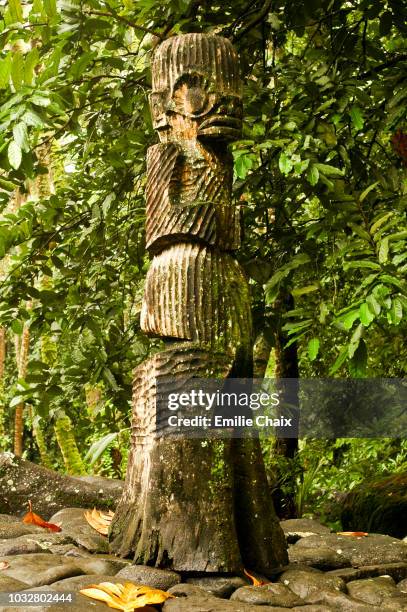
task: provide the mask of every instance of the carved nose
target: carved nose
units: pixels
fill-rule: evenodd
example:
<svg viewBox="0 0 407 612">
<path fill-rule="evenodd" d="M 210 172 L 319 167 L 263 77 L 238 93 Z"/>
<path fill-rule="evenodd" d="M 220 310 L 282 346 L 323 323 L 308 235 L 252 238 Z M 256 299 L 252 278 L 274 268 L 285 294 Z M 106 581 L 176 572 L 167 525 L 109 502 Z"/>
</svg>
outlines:
<svg viewBox="0 0 407 612">
<path fill-rule="evenodd" d="M 161 130 L 169 127 L 169 124 L 166 115 L 162 114 L 164 115 L 158 117 L 153 120 L 153 125 L 154 129 Z"/>
</svg>

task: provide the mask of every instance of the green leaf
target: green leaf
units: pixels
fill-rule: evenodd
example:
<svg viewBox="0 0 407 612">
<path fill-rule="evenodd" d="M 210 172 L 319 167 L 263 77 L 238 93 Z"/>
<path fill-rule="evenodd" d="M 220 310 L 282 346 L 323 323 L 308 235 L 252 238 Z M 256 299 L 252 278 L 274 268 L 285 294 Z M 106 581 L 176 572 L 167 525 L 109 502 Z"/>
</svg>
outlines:
<svg viewBox="0 0 407 612">
<path fill-rule="evenodd" d="M 381 241 L 379 251 L 378 257 L 381 264 L 386 263 L 388 259 L 389 247 L 389 239 L 386 237 Z"/>
<path fill-rule="evenodd" d="M 13 134 L 14 140 L 20 148 L 26 152 L 30 151 L 29 150 L 28 136 L 27 127 L 23 121 L 19 123 L 13 127 Z"/>
<path fill-rule="evenodd" d="M 14 191 L 16 189 L 17 185 L 12 182 L 1 177 L 0 178 L 0 189 L 10 192 Z"/>
<path fill-rule="evenodd" d="M 370 243 L 371 238 L 368 232 L 359 225 L 356 224 L 348 221 L 348 225 L 354 232 L 356 234 L 364 240 L 365 240 Z"/>
<path fill-rule="evenodd" d="M 43 0 L 43 3 L 44 9 L 47 15 L 50 19 L 52 19 L 57 16 L 57 11 L 56 0 Z"/>
<path fill-rule="evenodd" d="M 308 168 L 310 160 L 307 158 L 295 163 L 294 165 L 294 169 L 296 173 L 301 174 Z"/>
<path fill-rule="evenodd" d="M 11 328 L 13 332 L 17 335 L 21 335 L 23 332 L 24 327 L 23 322 L 17 319 L 14 319 L 11 324 Z"/>
<path fill-rule="evenodd" d="M 379 181 L 376 181 L 367 187 L 361 194 L 358 201 L 363 202 L 367 195 L 379 185 Z"/>
<path fill-rule="evenodd" d="M 392 304 L 391 308 L 389 312 L 391 320 L 394 325 L 398 325 L 402 319 L 403 317 L 403 308 L 402 303 L 400 299 L 396 297 L 392 300 Z"/>
<path fill-rule="evenodd" d="M 357 106 L 353 106 L 350 111 L 350 115 L 352 123 L 355 129 L 358 131 L 362 129 L 364 125 L 364 120 L 363 115 L 359 107 Z"/>
<path fill-rule="evenodd" d="M 368 269 L 377 270 L 381 270 L 381 266 L 375 262 L 374 262 L 367 260 L 361 260 L 357 261 L 353 261 L 345 262 L 343 266 L 344 270 L 352 269 L 357 268 Z"/>
<path fill-rule="evenodd" d="M 44 122 L 39 115 L 35 112 L 31 110 L 27 110 L 20 119 L 29 126 L 36 127 L 40 127 L 40 128 L 45 126 Z"/>
<path fill-rule="evenodd" d="M 293 297 L 298 297 L 302 295 L 317 291 L 320 289 L 320 286 L 316 284 L 312 284 L 303 287 L 297 288 L 295 288 L 291 290 L 291 295 L 292 293 Z"/>
<path fill-rule="evenodd" d="M 90 460 L 90 467 L 94 464 L 106 449 L 118 436 L 118 432 L 114 432 L 106 435 L 101 438 L 93 443 L 86 454 L 84 460 Z"/>
<path fill-rule="evenodd" d="M 401 291 L 405 291 L 402 283 L 395 277 L 391 276 L 387 274 L 381 274 L 380 279 L 384 282 L 388 283 L 395 286 L 401 290 Z"/>
<path fill-rule="evenodd" d="M 311 165 L 307 170 L 306 176 L 309 183 L 313 186 L 314 186 L 318 183 L 319 177 L 319 171 L 315 164 Z"/>
<path fill-rule="evenodd" d="M 358 348 L 362 333 L 363 329 L 363 325 L 359 324 L 353 334 L 351 338 L 350 342 L 348 346 L 348 354 L 349 358 L 352 358 Z"/>
<path fill-rule="evenodd" d="M 376 299 L 373 294 L 370 294 L 366 299 L 366 303 L 367 303 L 371 311 L 377 316 L 379 315 L 381 311 L 381 307 L 379 303 Z"/>
<path fill-rule="evenodd" d="M 318 354 L 319 350 L 320 342 L 318 338 L 313 338 L 309 341 L 308 346 L 308 354 L 310 361 L 314 361 L 316 358 Z"/>
<path fill-rule="evenodd" d="M 293 167 L 293 163 L 291 159 L 292 158 L 289 158 L 285 152 L 280 153 L 279 162 L 279 168 L 281 172 L 285 175 L 288 175 L 291 171 Z"/>
<path fill-rule="evenodd" d="M 18 91 L 22 85 L 23 79 L 24 60 L 21 51 L 14 51 L 13 58 L 11 66 L 11 76 L 12 82 L 16 91 Z"/>
<path fill-rule="evenodd" d="M 27 55 L 25 59 L 24 68 L 24 83 L 27 85 L 32 85 L 34 77 L 34 70 L 37 65 L 40 61 L 38 48 L 34 47 Z"/>
<path fill-rule="evenodd" d="M 236 158 L 234 166 L 236 174 L 241 180 L 245 179 L 249 171 L 253 167 L 253 162 L 252 158 L 248 155 L 241 155 Z"/>
<path fill-rule="evenodd" d="M 349 364 L 349 368 L 352 375 L 354 378 L 364 377 L 366 373 L 367 363 L 367 349 L 366 344 L 362 338 Z"/>
<path fill-rule="evenodd" d="M 377 279 L 378 275 L 378 273 L 374 273 L 369 275 L 363 279 L 363 280 L 356 290 L 354 296 L 355 294 L 355 297 L 361 293 L 364 289 L 370 285 Z"/>
<path fill-rule="evenodd" d="M 367 303 L 364 303 L 360 305 L 359 313 L 360 315 L 360 320 L 362 324 L 366 327 L 368 327 L 373 320 L 374 320 L 375 316 L 371 311 Z"/>
<path fill-rule="evenodd" d="M 375 234 L 378 229 L 385 223 L 387 219 L 393 215 L 393 212 L 388 212 L 373 223 L 370 229 L 371 233 Z"/>
<path fill-rule="evenodd" d="M 340 351 L 339 355 L 330 369 L 329 374 L 332 375 L 336 373 L 344 363 L 348 356 L 348 347 L 344 345 Z"/>
<path fill-rule="evenodd" d="M 266 288 L 267 291 L 276 285 L 280 283 L 282 279 L 286 277 L 291 271 L 309 262 L 311 258 L 305 253 L 301 253 L 296 255 L 284 266 L 283 266 L 278 270 L 275 273 L 267 283 Z"/>
<path fill-rule="evenodd" d="M 116 380 L 113 374 L 109 368 L 105 367 L 104 367 L 102 372 L 103 376 L 103 377 L 109 386 L 112 390 L 117 391 L 119 390 Z"/>
<path fill-rule="evenodd" d="M 0 60 L 0 88 L 4 88 L 8 86 L 11 73 L 12 60 L 12 56 L 10 52 L 4 58 Z"/>
<path fill-rule="evenodd" d="M 389 241 L 394 241 L 403 240 L 407 238 L 407 231 L 401 231 L 388 235 Z"/>
<path fill-rule="evenodd" d="M 20 0 L 8 0 L 8 4 L 10 12 L 10 14 L 13 20 L 13 22 L 22 22 L 23 20 L 23 13 L 21 4 Z"/>
<path fill-rule="evenodd" d="M 288 335 L 292 335 L 292 334 L 304 329 L 305 328 L 309 327 L 312 323 L 312 319 L 308 319 L 308 320 L 293 322 L 286 323 L 282 328 L 283 330 L 288 332 Z"/>
<path fill-rule="evenodd" d="M 20 167 L 22 159 L 22 154 L 21 149 L 17 143 L 13 140 L 14 141 L 11 141 L 8 147 L 8 159 L 10 164 L 12 168 L 17 169 Z"/>
<path fill-rule="evenodd" d="M 354 321 L 358 319 L 360 315 L 360 311 L 359 308 L 350 311 L 343 315 L 341 315 L 337 318 L 337 322 L 341 324 L 346 330 L 350 330 L 353 325 Z"/>
<path fill-rule="evenodd" d="M 32 96 L 31 97 L 31 101 L 34 105 L 42 107 L 46 107 L 50 105 L 51 101 L 49 97 L 49 96 L 40 93 L 36 93 Z"/>
<path fill-rule="evenodd" d="M 324 175 L 331 176 L 343 176 L 344 172 L 340 169 L 334 166 L 333 166 L 326 164 L 319 163 L 315 163 L 314 165 L 320 173 L 323 173 Z"/>
</svg>

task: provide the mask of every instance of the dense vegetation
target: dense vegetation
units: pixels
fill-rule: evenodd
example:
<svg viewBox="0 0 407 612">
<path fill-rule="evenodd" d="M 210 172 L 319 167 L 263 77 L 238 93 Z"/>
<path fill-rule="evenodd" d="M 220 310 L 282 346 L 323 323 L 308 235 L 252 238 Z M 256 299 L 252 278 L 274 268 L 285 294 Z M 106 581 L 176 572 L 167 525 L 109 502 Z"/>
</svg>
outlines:
<svg viewBox="0 0 407 612">
<path fill-rule="evenodd" d="M 150 85 L 149 62 L 152 49 L 161 39 L 179 32 L 210 31 L 231 37 L 240 54 L 244 78 L 245 124 L 243 139 L 234 146 L 236 198 L 242 203 L 245 243 L 239 257 L 251 280 L 256 333 L 270 349 L 283 337 L 284 349 L 296 346 L 301 377 L 404 377 L 407 359 L 406 334 L 407 225 L 405 220 L 407 147 L 406 106 L 406 53 L 407 8 L 403 0 L 343 0 L 198 2 L 182 0 L 120 2 L 116 0 L 10 0 L 0 6 L 0 162 L 0 252 L 1 262 L 0 333 L 0 446 L 78 474 L 91 468 L 118 477 L 125 470 L 132 369 L 156 347 L 139 329 L 139 310 L 148 260 L 143 241 L 145 165 L 146 148 L 154 142 L 147 100 Z M 297 493 L 301 510 L 310 494 L 317 511 L 322 501 L 378 470 L 385 473 L 406 468 L 406 443 L 399 441 L 341 441 L 302 443 L 299 462 L 305 470 Z M 267 373 L 273 374 L 272 353 Z"/>
</svg>

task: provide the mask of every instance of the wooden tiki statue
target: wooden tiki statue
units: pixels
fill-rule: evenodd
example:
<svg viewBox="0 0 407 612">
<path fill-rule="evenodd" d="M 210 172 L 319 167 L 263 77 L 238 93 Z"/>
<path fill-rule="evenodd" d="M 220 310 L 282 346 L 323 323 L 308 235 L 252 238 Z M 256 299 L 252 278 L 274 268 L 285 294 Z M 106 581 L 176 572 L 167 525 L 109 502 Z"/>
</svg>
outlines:
<svg viewBox="0 0 407 612">
<path fill-rule="evenodd" d="M 146 241 L 153 261 L 147 275 L 141 317 L 142 328 L 149 334 L 164 339 L 164 349 L 139 366 L 134 375 L 133 398 L 132 443 L 124 494 L 117 509 L 110 534 L 111 550 L 123 556 L 134 553 L 135 562 L 183 571 L 240 572 L 244 566 L 267 574 L 287 561 L 284 538 L 272 506 L 257 438 L 219 440 L 175 439 L 155 434 L 156 382 L 167 377 L 198 378 L 250 377 L 252 364 L 252 333 L 249 288 L 244 274 L 233 255 L 240 243 L 239 211 L 232 199 L 233 166 L 227 143 L 240 136 L 242 117 L 241 85 L 236 54 L 230 42 L 222 37 L 203 34 L 188 34 L 169 38 L 158 47 L 153 57 L 151 107 L 153 123 L 161 142 L 150 147 L 147 158 L 146 218 Z"/>
</svg>

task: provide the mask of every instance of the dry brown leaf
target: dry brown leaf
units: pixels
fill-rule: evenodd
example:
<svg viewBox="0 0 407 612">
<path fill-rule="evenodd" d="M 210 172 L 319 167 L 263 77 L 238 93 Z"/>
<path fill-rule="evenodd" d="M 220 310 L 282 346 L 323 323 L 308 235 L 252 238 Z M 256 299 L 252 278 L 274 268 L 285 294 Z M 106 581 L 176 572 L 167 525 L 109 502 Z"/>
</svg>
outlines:
<svg viewBox="0 0 407 612">
<path fill-rule="evenodd" d="M 98 510 L 95 508 L 92 510 L 87 510 L 84 514 L 86 519 L 90 526 L 103 535 L 108 535 L 108 531 L 112 520 L 115 514 L 112 511 L 104 512 Z"/>
<path fill-rule="evenodd" d="M 3 561 L 1 562 L 0 563 L 0 570 L 4 570 L 10 567 L 10 565 L 7 561 Z"/>
<path fill-rule="evenodd" d="M 57 532 L 61 531 L 61 527 L 55 524 L 44 521 L 39 515 L 35 514 L 32 510 L 32 504 L 30 500 L 28 502 L 29 508 L 29 512 L 24 516 L 22 520 L 24 523 L 31 524 L 51 530 Z"/>
<path fill-rule="evenodd" d="M 249 577 L 252 580 L 253 586 L 262 586 L 269 583 L 265 580 L 256 578 L 256 577 L 251 574 L 245 569 L 244 570 L 245 575 Z"/>
<path fill-rule="evenodd" d="M 337 536 L 338 535 L 353 537 L 365 537 L 369 535 L 367 532 L 349 531 L 345 531 L 343 532 L 337 532 Z"/>
<path fill-rule="evenodd" d="M 161 604 L 169 598 L 173 598 L 174 596 L 166 592 L 146 586 L 142 586 L 127 582 L 123 584 L 119 583 L 103 582 L 99 584 L 93 584 L 79 591 L 81 594 L 93 599 L 106 603 L 109 607 L 126 612 L 133 612 L 133 610 L 144 608 L 149 605 Z"/>
</svg>

